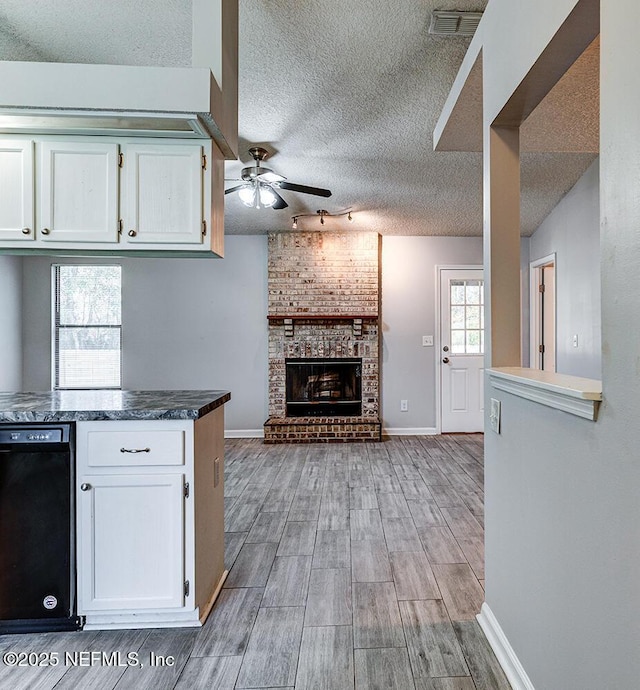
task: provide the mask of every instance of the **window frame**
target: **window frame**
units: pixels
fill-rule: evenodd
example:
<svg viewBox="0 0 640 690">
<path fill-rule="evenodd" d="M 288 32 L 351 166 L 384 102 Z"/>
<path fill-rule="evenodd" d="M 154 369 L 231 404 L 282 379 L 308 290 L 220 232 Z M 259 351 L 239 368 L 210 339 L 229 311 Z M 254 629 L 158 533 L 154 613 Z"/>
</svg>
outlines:
<svg viewBox="0 0 640 690">
<path fill-rule="evenodd" d="M 67 266 L 77 266 L 98 268 L 115 267 L 120 268 L 120 305 L 122 309 L 122 265 L 118 263 L 81 263 L 51 263 L 51 389 L 57 391 L 104 390 L 122 390 L 123 369 L 122 324 L 122 311 L 119 325 L 109 324 L 92 324 L 88 326 L 78 325 L 68 325 L 60 326 L 59 319 L 59 268 Z M 120 333 L 119 362 L 119 386 L 93 386 L 64 387 L 59 385 L 59 334 L 61 328 L 110 328 L 119 329 Z"/>
</svg>

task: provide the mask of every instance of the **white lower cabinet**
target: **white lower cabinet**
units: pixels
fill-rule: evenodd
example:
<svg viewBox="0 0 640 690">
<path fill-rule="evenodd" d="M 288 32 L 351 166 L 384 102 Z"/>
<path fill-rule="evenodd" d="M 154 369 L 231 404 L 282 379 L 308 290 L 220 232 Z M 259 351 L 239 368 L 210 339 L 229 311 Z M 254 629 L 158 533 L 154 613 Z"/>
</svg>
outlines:
<svg viewBox="0 0 640 690">
<path fill-rule="evenodd" d="M 77 422 L 77 546 L 78 614 L 85 617 L 85 629 L 198 626 L 205 620 L 226 577 L 224 566 L 223 483 L 223 411 L 222 406 L 196 421 L 170 420 Z"/>
<path fill-rule="evenodd" d="M 79 536 L 82 544 L 82 553 L 90 556 L 83 562 L 81 591 L 82 595 L 81 607 L 84 612 L 120 609 L 146 609 L 183 607 L 185 603 L 184 592 L 184 474 L 145 474 L 141 475 L 86 475 L 81 486 L 80 510 L 84 518 Z"/>
</svg>

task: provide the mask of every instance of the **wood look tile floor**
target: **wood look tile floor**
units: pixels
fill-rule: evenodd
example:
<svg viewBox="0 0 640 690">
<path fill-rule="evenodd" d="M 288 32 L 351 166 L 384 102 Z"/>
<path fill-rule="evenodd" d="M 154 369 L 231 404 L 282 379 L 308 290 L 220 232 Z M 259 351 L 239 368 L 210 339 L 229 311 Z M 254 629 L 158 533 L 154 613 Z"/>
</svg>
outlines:
<svg viewBox="0 0 640 690">
<path fill-rule="evenodd" d="M 80 668 L 66 665 L 19 669 L 0 664 L 0 688 L 127 690 L 279 688 L 285 690 L 510 690 L 507 682 L 475 619 L 483 600 L 484 564 L 482 435 L 453 435 L 428 437 L 396 437 L 381 443 L 354 444 L 264 445 L 258 438 L 226 441 L 225 499 L 226 563 L 230 575 L 205 626 L 195 629 L 110 631 L 0 636 L 0 652 L 86 652 L 121 653 L 122 664 L 133 651 L 145 663 L 151 654 L 176 657 L 174 666 L 140 668 L 97 664 Z"/>
</svg>

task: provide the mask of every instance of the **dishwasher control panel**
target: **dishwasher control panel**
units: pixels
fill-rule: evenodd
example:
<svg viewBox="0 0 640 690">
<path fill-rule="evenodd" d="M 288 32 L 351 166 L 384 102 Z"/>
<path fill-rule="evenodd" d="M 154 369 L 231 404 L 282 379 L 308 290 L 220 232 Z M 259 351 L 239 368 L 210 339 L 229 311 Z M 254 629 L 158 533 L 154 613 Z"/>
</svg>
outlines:
<svg viewBox="0 0 640 690">
<path fill-rule="evenodd" d="M 68 427 L 46 427 L 42 428 L 26 427 L 22 428 L 18 427 L 4 427 L 0 426 L 0 444 L 64 443 L 69 441 Z"/>
</svg>

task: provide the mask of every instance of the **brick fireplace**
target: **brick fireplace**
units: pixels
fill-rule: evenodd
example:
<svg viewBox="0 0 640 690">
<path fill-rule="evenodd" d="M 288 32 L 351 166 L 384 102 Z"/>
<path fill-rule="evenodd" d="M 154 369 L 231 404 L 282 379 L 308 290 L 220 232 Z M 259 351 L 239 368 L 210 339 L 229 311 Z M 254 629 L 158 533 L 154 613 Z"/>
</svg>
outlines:
<svg viewBox="0 0 640 690">
<path fill-rule="evenodd" d="M 269 416 L 264 426 L 265 443 L 287 442 L 292 443 L 327 441 L 379 440 L 381 435 L 379 338 L 380 236 L 376 233 L 288 232 L 269 235 L 268 283 L 269 357 Z"/>
</svg>

